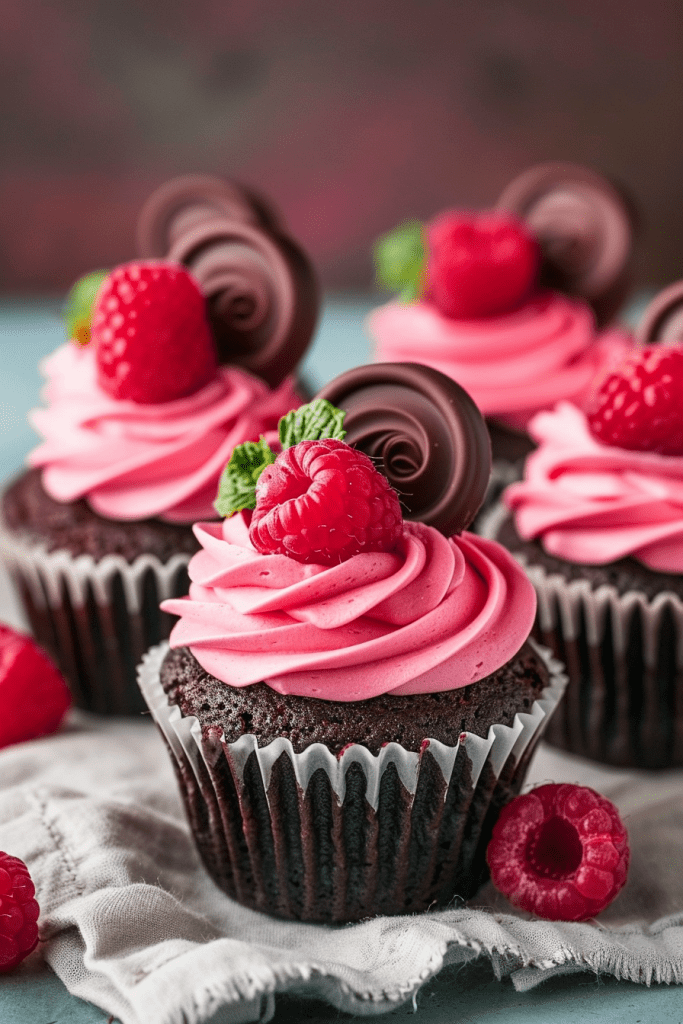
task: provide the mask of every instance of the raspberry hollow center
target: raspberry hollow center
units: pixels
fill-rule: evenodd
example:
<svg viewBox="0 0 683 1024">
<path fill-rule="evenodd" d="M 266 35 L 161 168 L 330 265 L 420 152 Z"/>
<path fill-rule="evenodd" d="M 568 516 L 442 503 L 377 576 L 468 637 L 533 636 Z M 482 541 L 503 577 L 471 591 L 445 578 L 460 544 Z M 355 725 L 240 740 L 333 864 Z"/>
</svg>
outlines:
<svg viewBox="0 0 683 1024">
<path fill-rule="evenodd" d="M 529 840 L 526 856 L 528 863 L 539 876 L 556 879 L 566 879 L 576 871 L 583 857 L 583 847 L 576 828 L 565 818 L 555 815 L 542 823 Z"/>
</svg>

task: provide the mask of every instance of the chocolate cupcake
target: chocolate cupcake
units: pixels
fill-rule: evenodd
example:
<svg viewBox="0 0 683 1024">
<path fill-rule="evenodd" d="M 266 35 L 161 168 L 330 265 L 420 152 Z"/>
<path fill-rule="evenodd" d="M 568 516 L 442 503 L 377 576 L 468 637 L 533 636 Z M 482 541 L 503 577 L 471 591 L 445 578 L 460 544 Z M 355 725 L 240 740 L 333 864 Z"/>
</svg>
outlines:
<svg viewBox="0 0 683 1024">
<path fill-rule="evenodd" d="M 300 402 L 290 375 L 311 338 L 317 311 L 317 287 L 308 260 L 261 201 L 220 178 L 191 177 L 170 182 L 151 198 L 139 219 L 142 258 L 106 274 L 95 295 L 90 276 L 76 292 L 68 316 L 73 339 L 45 361 L 47 407 L 33 412 L 33 422 L 45 441 L 29 456 L 30 470 L 10 485 L 3 496 L 0 550 L 22 596 L 35 635 L 60 665 L 80 707 L 103 713 L 137 713 L 143 710 L 134 670 L 144 650 L 168 636 L 172 619 L 159 611 L 160 600 L 187 592 L 187 564 L 198 546 L 191 527 L 196 518 L 211 518 L 219 474 L 235 444 L 273 434 L 280 416 Z M 88 295 L 88 310 L 74 308 Z"/>
<path fill-rule="evenodd" d="M 240 903 L 284 917 L 331 922 L 423 910 L 472 896 L 486 875 L 485 850 L 498 811 L 522 784 L 529 758 L 564 685 L 560 669 L 527 639 L 535 609 L 533 590 L 515 562 L 497 545 L 463 531 L 482 500 L 490 466 L 489 439 L 477 407 L 458 385 L 427 367 L 401 364 L 358 368 L 331 383 L 320 398 L 281 423 L 282 452 L 274 462 L 262 448 L 244 446 L 227 467 L 217 505 L 226 511 L 247 507 L 253 511 L 195 528 L 202 549 L 190 562 L 190 597 L 164 602 L 164 611 L 180 616 L 169 643 L 149 651 L 138 673 L 142 691 L 170 749 L 200 855 L 217 884 Z M 398 479 L 405 520 L 392 484 Z"/>
<path fill-rule="evenodd" d="M 530 428 L 540 445 L 527 461 L 524 480 L 504 493 L 505 506 L 489 517 L 487 533 L 504 544 L 521 561 L 536 589 L 539 603 L 535 633 L 566 663 L 569 680 L 566 696 L 548 733 L 549 741 L 570 751 L 618 766 L 665 768 L 683 765 L 683 475 L 683 421 L 680 398 L 683 376 L 682 330 L 683 282 L 656 298 L 645 314 L 639 332 L 644 346 L 605 380 L 588 415 L 567 402 L 533 420 Z"/>
<path fill-rule="evenodd" d="M 535 166 L 510 183 L 494 209 L 486 212 L 448 211 L 426 224 L 409 222 L 379 241 L 376 253 L 380 283 L 400 291 L 400 298 L 373 311 L 367 323 L 378 361 L 416 360 L 444 372 L 467 389 L 488 419 L 493 453 L 492 499 L 503 485 L 519 478 L 523 460 L 535 445 L 526 428 L 531 416 L 565 398 L 583 406 L 595 378 L 626 355 L 632 340 L 623 330 L 610 326 L 629 289 L 634 223 L 629 203 L 609 181 L 583 167 L 559 163 Z"/>
</svg>

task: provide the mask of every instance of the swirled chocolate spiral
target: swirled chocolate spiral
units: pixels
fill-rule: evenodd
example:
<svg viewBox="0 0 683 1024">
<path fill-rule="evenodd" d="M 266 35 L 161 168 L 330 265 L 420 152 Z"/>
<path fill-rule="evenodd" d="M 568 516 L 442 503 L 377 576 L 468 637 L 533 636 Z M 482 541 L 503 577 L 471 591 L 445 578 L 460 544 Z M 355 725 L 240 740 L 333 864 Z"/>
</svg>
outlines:
<svg viewBox="0 0 683 1024">
<path fill-rule="evenodd" d="M 637 340 L 643 344 L 650 344 L 660 342 L 666 344 L 683 344 L 683 280 L 679 280 L 664 289 L 655 296 L 646 308 L 642 316 L 636 332 Z"/>
<path fill-rule="evenodd" d="M 276 215 L 262 198 L 256 196 L 239 184 L 213 176 L 197 174 L 175 178 L 160 186 L 146 201 L 138 217 L 137 228 L 138 253 L 144 258 L 165 258 L 170 249 L 184 232 L 200 223 L 215 221 L 217 217 L 224 216 L 231 220 L 241 220 L 247 223 L 258 224 L 271 231 L 281 230 Z"/>
<path fill-rule="evenodd" d="M 542 252 L 542 284 L 583 298 L 593 306 L 599 326 L 609 322 L 623 303 L 630 285 L 632 252 L 635 220 L 630 201 L 612 184 L 600 175 L 583 167 L 566 163 L 548 163 L 530 168 L 511 182 L 500 197 L 497 206 L 519 215 L 538 237 Z"/>
<path fill-rule="evenodd" d="M 205 295 L 220 361 L 244 367 L 276 387 L 296 366 L 310 342 L 317 318 L 319 303 L 318 286 L 312 266 L 302 250 L 284 234 L 275 215 L 263 200 L 239 186 L 209 176 L 191 176 L 170 181 L 155 193 L 143 208 L 138 225 L 138 244 L 142 257 L 161 257 L 184 264 L 193 273 Z"/>
<path fill-rule="evenodd" d="M 484 498 L 491 469 L 490 441 L 482 415 L 472 399 L 458 384 L 438 371 L 415 363 L 379 363 L 359 367 L 342 374 L 322 389 L 316 397 L 325 398 L 346 412 L 344 424 L 348 443 L 368 454 L 398 492 L 406 518 L 434 526 L 448 537 L 465 529 L 473 519 Z"/>
</svg>

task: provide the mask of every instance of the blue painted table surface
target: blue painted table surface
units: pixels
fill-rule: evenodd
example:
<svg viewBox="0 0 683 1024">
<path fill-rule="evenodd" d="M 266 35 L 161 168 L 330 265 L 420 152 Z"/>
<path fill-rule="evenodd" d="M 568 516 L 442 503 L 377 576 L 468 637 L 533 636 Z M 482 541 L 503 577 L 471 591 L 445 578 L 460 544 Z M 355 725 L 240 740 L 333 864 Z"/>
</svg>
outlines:
<svg viewBox="0 0 683 1024">
<path fill-rule="evenodd" d="M 656 985 L 649 988 L 587 973 L 549 980 L 530 993 L 518 994 L 509 982 L 496 980 L 488 963 L 482 960 L 457 969 L 447 968 L 418 993 L 415 1006 L 411 1003 L 382 1016 L 386 1020 L 415 1020 L 419 1024 L 549 1024 L 588 1024 L 683 1024 L 683 987 Z M 37 362 L 65 339 L 57 301 L 29 301 L 0 302 L 0 481 L 18 470 L 36 438 L 26 419 L 26 411 L 38 403 L 41 381 Z M 0 978 L 0 1024 L 115 1024 L 111 1017 L 99 1009 L 69 995 L 63 984 L 41 961 L 37 952 L 15 974 Z M 302 372 L 312 391 L 344 370 L 368 361 L 371 349 L 363 328 L 364 318 L 374 302 L 369 298 L 335 296 L 326 301 L 320 326 Z M 350 1018 L 323 1004 L 284 994 L 278 999 L 273 1024 L 324 1024 Z M 210 1024 L 223 1024 L 224 1017 L 218 1016 Z"/>
</svg>

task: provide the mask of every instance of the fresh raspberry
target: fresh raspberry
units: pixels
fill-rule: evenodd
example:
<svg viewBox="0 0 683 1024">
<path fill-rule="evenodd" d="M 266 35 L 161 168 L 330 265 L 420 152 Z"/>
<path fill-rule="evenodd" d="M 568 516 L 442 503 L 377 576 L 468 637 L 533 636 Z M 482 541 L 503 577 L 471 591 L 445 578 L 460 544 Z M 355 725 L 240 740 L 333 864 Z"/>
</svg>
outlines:
<svg viewBox="0 0 683 1024">
<path fill-rule="evenodd" d="M 493 883 L 515 906 L 550 920 L 585 920 L 596 915 L 610 904 L 626 881 L 630 853 L 627 832 L 614 805 L 592 789 L 568 784 L 552 784 L 539 787 L 527 794 L 516 797 L 502 810 L 487 849 L 487 857 Z"/>
<path fill-rule="evenodd" d="M 683 349 L 652 344 L 644 347 L 626 359 L 623 364 L 605 378 L 598 390 L 588 414 L 589 427 L 596 439 L 603 443 L 631 450 L 654 452 L 666 455 L 683 455 Z"/>
<path fill-rule="evenodd" d="M 194 393 L 209 382 L 217 369 L 217 356 L 207 317 L 205 300 L 192 276 L 181 266 L 161 261 L 146 261 L 124 264 L 114 269 L 105 279 L 98 293 L 93 312 L 91 334 L 95 344 L 99 384 L 112 397 L 147 404 L 168 402 Z"/>
<path fill-rule="evenodd" d="M 0 748 L 16 743 L 36 738 L 54 732 L 59 725 L 70 704 L 70 693 L 60 673 L 42 650 L 27 636 L 0 623 Z"/>
<path fill-rule="evenodd" d="M 26 865 L 18 858 L 0 851 L 0 973 L 10 971 L 26 958 L 38 943 L 38 928 L 39 906 L 34 897 L 35 889 Z"/>
<path fill-rule="evenodd" d="M 533 288 L 538 273 L 540 258 L 539 244 L 523 223 L 508 214 L 492 212 L 477 215 L 449 212 L 439 216 L 427 226 L 427 239 L 429 254 L 427 277 L 428 287 L 427 296 L 445 316 L 457 319 L 471 319 L 498 315 L 512 310 L 519 306 Z"/>
<path fill-rule="evenodd" d="M 263 554 L 284 554 L 300 562 L 328 565 L 338 564 L 363 551 L 392 551 L 402 533 L 402 516 L 397 495 L 383 475 L 377 471 L 369 457 L 337 439 L 304 440 L 286 449 L 262 473 L 256 485 L 256 505 L 250 525 L 250 538 L 255 548 Z"/>
</svg>

